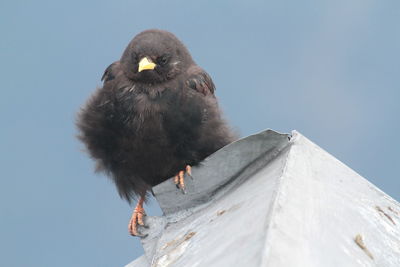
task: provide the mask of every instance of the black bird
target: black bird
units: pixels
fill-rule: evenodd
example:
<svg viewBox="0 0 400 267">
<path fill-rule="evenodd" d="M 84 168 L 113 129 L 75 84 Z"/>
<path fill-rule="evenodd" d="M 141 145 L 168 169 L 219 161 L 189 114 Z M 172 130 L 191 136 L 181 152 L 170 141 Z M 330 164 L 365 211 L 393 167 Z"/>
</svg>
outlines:
<svg viewBox="0 0 400 267">
<path fill-rule="evenodd" d="M 132 235 L 138 235 L 137 224 L 143 225 L 143 204 L 147 192 L 154 186 L 173 176 L 178 187 L 184 190 L 184 170 L 190 174 L 190 166 L 194 166 L 211 154 L 234 140 L 235 136 L 222 118 L 214 93 L 215 87 L 209 75 L 195 63 L 186 47 L 170 32 L 152 29 L 139 33 L 128 45 L 119 61 L 114 62 L 106 69 L 102 78 L 103 87 L 97 89 L 78 114 L 77 125 L 80 132 L 78 137 L 86 146 L 89 153 L 97 165 L 96 170 L 104 172 L 115 182 L 120 196 L 130 202 L 137 197 L 139 201 L 132 215 L 128 228 Z"/>
</svg>

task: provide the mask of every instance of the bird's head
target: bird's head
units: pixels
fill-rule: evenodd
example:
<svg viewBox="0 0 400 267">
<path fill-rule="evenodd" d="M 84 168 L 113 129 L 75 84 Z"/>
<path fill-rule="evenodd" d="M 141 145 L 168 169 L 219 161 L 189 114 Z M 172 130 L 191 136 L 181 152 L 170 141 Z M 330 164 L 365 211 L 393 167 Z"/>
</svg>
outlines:
<svg viewBox="0 0 400 267">
<path fill-rule="evenodd" d="M 194 62 L 187 49 L 173 34 L 166 31 L 158 30 L 148 30 L 138 34 L 129 44 L 122 56 L 120 61 L 122 64 L 123 71 L 128 78 L 136 82 L 152 84 L 164 82 L 174 78 L 188 68 Z"/>
</svg>

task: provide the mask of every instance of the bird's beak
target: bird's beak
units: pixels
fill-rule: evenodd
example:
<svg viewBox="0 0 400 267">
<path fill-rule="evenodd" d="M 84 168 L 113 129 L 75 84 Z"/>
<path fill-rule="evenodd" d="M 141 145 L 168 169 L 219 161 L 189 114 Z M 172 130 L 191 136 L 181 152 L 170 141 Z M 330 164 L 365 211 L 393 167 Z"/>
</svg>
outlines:
<svg viewBox="0 0 400 267">
<path fill-rule="evenodd" d="M 138 72 L 140 72 L 144 70 L 153 70 L 155 68 L 156 64 L 151 61 L 151 59 L 149 59 L 146 57 L 145 57 L 140 60 L 138 68 Z"/>
</svg>

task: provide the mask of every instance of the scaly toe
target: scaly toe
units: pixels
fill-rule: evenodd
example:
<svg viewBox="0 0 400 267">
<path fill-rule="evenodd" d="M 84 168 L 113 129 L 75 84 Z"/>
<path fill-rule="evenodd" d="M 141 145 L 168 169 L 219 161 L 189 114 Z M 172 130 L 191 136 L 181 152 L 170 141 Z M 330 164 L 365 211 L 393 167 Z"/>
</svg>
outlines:
<svg viewBox="0 0 400 267">
<path fill-rule="evenodd" d="M 132 216 L 128 225 L 128 229 L 129 233 L 133 236 L 137 236 L 139 235 L 137 231 L 137 223 L 138 215 L 135 211 L 134 214 Z"/>
<path fill-rule="evenodd" d="M 174 176 L 174 182 L 177 188 L 181 190 L 184 193 L 182 194 L 186 194 L 185 179 L 184 180 L 185 173 L 189 175 L 192 179 L 191 167 L 190 165 L 186 165 L 185 170 L 179 171 L 177 175 Z"/>
<path fill-rule="evenodd" d="M 143 207 L 144 197 L 141 197 L 133 212 L 130 220 L 128 226 L 128 230 L 131 235 L 134 236 L 144 237 L 144 236 L 139 234 L 138 231 L 138 225 L 143 226 L 145 227 L 144 220 L 145 212 Z"/>
</svg>

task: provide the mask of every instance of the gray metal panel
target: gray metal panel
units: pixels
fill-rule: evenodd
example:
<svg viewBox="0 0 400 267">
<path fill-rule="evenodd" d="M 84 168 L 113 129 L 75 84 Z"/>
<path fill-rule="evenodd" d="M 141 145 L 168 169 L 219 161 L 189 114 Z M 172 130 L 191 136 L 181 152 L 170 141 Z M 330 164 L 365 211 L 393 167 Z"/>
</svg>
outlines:
<svg viewBox="0 0 400 267">
<path fill-rule="evenodd" d="M 182 194 L 176 187 L 172 180 L 168 180 L 154 187 L 153 191 L 158 202 L 166 216 L 160 217 L 146 217 L 145 222 L 148 228 L 139 228 L 140 232 L 148 236 L 141 240 L 149 263 L 154 259 L 157 243 L 161 234 L 166 224 L 180 220 L 194 213 L 210 202 L 214 202 L 242 183 L 270 161 L 283 149 L 289 144 L 289 135 L 275 132 L 271 130 L 267 130 L 257 134 L 253 135 L 237 141 L 223 148 L 212 155 L 202 162 L 200 166 L 192 168 L 192 173 L 193 179 L 186 176 L 186 194 Z"/>
<path fill-rule="evenodd" d="M 287 152 L 284 152 L 253 176 L 245 181 L 238 187 L 226 193 L 216 201 L 212 201 L 209 205 L 204 206 L 191 215 L 176 222 L 168 224 L 158 241 L 156 252 L 153 257 L 153 266 L 217 266 L 221 267 L 242 266 L 260 266 L 266 235 L 266 231 L 274 197 L 279 179 L 284 169 Z"/>
<path fill-rule="evenodd" d="M 262 266 L 375 266 L 396 267 L 400 266 L 400 204 L 348 167 L 300 134 L 294 133 L 285 171 L 281 177 L 282 182 L 278 190 L 268 231 L 263 257 Z"/>
<path fill-rule="evenodd" d="M 198 166 L 192 168 L 192 175 L 194 179 L 186 177 L 185 181 L 186 185 L 186 194 L 182 194 L 176 187 L 172 180 L 166 181 L 154 187 L 153 191 L 158 202 L 165 215 L 194 207 L 209 201 L 218 190 L 233 182 L 236 177 L 240 175 L 242 171 L 260 157 L 263 157 L 264 165 L 280 151 L 284 147 L 289 143 L 289 135 L 285 134 L 280 134 L 270 130 L 259 133 L 237 141 L 219 150 L 207 158 Z"/>
<path fill-rule="evenodd" d="M 381 266 L 396 267 L 400 266 L 400 208 L 399 204 L 342 163 L 302 136 L 295 132 L 289 143 L 286 136 L 269 131 L 251 137 L 248 144 L 246 138 L 234 143 L 213 155 L 208 160 L 205 165 L 195 170 L 193 182 L 190 186 L 188 199 L 180 198 L 175 200 L 177 190 L 172 191 L 173 182 L 169 181 L 157 186 L 156 197 L 159 201 L 163 201 L 165 217 L 146 217 L 145 222 L 151 227 L 140 230 L 149 234 L 142 241 L 149 265 L 137 265 L 154 267 L 169 266 L 219 266 L 268 266 L 272 267 L 295 266 Z M 221 168 L 226 170 L 214 175 Z M 210 169 L 201 171 L 203 167 Z"/>
</svg>

